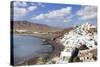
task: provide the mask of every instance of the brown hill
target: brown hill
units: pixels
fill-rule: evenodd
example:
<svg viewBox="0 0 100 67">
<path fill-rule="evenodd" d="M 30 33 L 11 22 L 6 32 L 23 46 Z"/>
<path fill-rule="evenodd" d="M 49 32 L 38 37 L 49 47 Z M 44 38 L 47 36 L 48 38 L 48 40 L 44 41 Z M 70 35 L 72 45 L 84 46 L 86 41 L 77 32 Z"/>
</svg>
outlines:
<svg viewBox="0 0 100 67">
<path fill-rule="evenodd" d="M 51 26 L 41 24 L 33 23 L 26 21 L 13 21 L 13 26 L 15 31 L 16 29 L 19 30 L 27 30 L 33 32 L 46 32 L 44 33 L 48 32 L 52 32 L 61 31 L 62 29 L 55 28 L 53 27 L 49 27 Z"/>
<path fill-rule="evenodd" d="M 13 24 L 13 29 L 15 33 L 19 33 L 18 31 L 16 32 L 16 30 L 26 30 L 28 31 L 24 33 L 32 33 L 37 32 L 41 33 L 42 36 L 49 37 L 51 37 L 51 39 L 55 39 L 54 40 L 61 37 L 66 33 L 74 29 L 72 27 L 70 28 L 63 29 L 61 28 L 57 28 L 46 25 L 36 23 L 32 23 L 27 21 L 14 21 L 12 22 Z M 42 33 L 44 33 L 44 35 L 42 34 Z M 47 35 L 46 36 L 46 34 L 47 34 Z M 48 36 L 48 34 L 49 34 L 49 35 Z"/>
</svg>

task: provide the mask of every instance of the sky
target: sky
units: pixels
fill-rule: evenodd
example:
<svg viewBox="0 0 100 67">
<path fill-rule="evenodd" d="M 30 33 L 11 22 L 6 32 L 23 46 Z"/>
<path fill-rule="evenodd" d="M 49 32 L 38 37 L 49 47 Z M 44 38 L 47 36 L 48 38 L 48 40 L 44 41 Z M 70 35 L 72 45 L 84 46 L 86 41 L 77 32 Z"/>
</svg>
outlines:
<svg viewBox="0 0 100 67">
<path fill-rule="evenodd" d="M 14 8 L 13 11 L 13 20 L 16 21 L 29 21 L 33 23 L 45 24 L 50 26 L 62 28 L 66 28 L 71 27 L 77 25 L 83 24 L 85 23 L 89 23 L 95 25 L 97 25 L 97 8 L 96 6 L 86 5 L 81 5 L 69 4 L 65 4 L 51 3 L 35 2 L 18 1 L 17 1 L 15 1 L 12 3 Z"/>
</svg>

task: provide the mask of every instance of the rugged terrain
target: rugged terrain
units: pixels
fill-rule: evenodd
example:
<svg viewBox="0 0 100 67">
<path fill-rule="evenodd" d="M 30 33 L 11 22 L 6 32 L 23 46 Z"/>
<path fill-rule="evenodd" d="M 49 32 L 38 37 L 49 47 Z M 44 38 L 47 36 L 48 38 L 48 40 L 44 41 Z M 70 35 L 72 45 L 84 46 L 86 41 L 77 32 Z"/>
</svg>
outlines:
<svg viewBox="0 0 100 67">
<path fill-rule="evenodd" d="M 49 61 L 47 64 L 54 62 L 57 63 L 61 63 L 76 62 L 85 62 L 89 61 L 88 62 L 92 61 L 96 61 L 97 59 L 97 27 L 88 23 L 84 24 L 78 26 L 75 26 L 73 30 L 72 28 L 69 32 L 64 33 L 64 35 L 57 39 L 57 42 L 61 42 L 59 43 L 62 44 L 64 47 L 63 52 L 62 50 L 59 57 L 57 57 L 53 58 L 50 63 Z"/>
</svg>

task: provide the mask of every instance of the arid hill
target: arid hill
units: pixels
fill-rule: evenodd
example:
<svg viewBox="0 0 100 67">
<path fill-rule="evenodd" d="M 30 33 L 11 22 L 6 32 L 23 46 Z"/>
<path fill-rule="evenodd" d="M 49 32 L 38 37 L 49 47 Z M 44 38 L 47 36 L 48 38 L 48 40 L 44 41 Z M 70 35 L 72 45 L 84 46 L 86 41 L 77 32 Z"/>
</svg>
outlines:
<svg viewBox="0 0 100 67">
<path fill-rule="evenodd" d="M 38 36 L 40 35 L 44 37 L 47 37 L 48 39 L 48 37 L 55 40 L 56 39 L 63 36 L 64 34 L 69 32 L 69 31 L 73 30 L 72 26 L 71 28 L 62 29 L 64 28 L 57 28 L 46 25 L 42 24 L 34 23 L 26 21 L 12 21 L 13 25 L 13 31 L 16 33 L 20 33 L 23 31 L 21 30 L 28 31 L 23 33 L 27 33 L 28 35 L 28 33 L 32 34 L 37 32 L 40 33 Z M 19 29 L 21 32 L 18 32 Z"/>
<path fill-rule="evenodd" d="M 13 24 L 14 30 L 27 30 L 31 32 L 46 32 L 44 33 L 48 32 L 52 32 L 61 31 L 62 29 L 51 27 L 47 25 L 40 24 L 36 23 L 32 23 L 27 21 L 13 21 Z"/>
</svg>

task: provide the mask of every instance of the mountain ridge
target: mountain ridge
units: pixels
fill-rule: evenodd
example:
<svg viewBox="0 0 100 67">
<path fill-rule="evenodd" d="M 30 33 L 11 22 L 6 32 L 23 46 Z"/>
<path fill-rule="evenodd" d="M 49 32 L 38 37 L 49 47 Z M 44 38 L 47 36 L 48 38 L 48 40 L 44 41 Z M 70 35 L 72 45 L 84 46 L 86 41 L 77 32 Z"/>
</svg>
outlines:
<svg viewBox="0 0 100 67">
<path fill-rule="evenodd" d="M 42 24 L 34 23 L 27 21 L 12 21 L 13 23 L 13 27 L 15 31 L 15 29 L 22 30 L 27 30 L 32 31 L 45 32 L 50 32 L 61 31 L 63 29 L 58 28 L 60 29 L 46 25 Z"/>
</svg>

